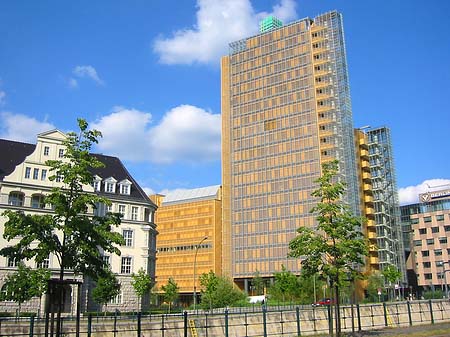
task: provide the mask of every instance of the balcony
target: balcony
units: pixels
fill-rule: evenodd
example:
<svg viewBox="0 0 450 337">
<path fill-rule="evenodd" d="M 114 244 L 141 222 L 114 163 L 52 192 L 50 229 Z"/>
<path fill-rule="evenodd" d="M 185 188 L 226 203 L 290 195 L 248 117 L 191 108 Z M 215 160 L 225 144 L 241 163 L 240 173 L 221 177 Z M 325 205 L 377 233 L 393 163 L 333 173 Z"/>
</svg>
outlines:
<svg viewBox="0 0 450 337">
<path fill-rule="evenodd" d="M 370 181 L 371 179 L 371 174 L 368 172 L 363 172 L 362 177 L 363 181 L 364 180 Z"/>
<path fill-rule="evenodd" d="M 368 231 L 368 238 L 371 239 L 376 239 L 377 237 L 377 236 L 376 232 L 374 232 L 370 231 L 369 233 Z"/>
</svg>

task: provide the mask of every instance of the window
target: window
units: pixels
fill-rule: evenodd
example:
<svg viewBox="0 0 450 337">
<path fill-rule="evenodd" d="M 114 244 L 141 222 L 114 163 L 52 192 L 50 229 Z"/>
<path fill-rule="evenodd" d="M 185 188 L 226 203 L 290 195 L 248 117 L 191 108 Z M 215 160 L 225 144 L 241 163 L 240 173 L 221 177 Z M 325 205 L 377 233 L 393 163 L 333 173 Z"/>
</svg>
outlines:
<svg viewBox="0 0 450 337">
<path fill-rule="evenodd" d="M 118 205 L 118 211 L 121 215 L 125 217 L 126 207 L 125 205 Z"/>
<path fill-rule="evenodd" d="M 121 273 L 124 274 L 131 274 L 132 258 L 133 257 L 122 257 L 121 260 Z"/>
<path fill-rule="evenodd" d="M 445 226 L 444 227 L 445 232 L 450 232 L 450 225 L 447 225 Z"/>
<path fill-rule="evenodd" d="M 126 229 L 128 230 L 123 230 L 122 234 L 125 241 L 125 243 L 124 245 L 128 247 L 132 247 L 133 245 L 133 230 Z"/>
<path fill-rule="evenodd" d="M 414 246 L 422 246 L 422 241 L 420 240 L 414 240 Z"/>
<path fill-rule="evenodd" d="M 424 217 L 424 222 L 427 223 L 432 221 L 431 218 L 431 216 L 426 216 L 428 217 Z"/>
<path fill-rule="evenodd" d="M 430 251 L 426 250 L 421 252 L 423 257 L 428 257 L 429 256 L 429 252 Z"/>
<path fill-rule="evenodd" d="M 103 261 L 106 266 L 110 266 L 111 265 L 110 260 L 110 256 L 106 255 L 103 255 L 102 258 Z"/>
<path fill-rule="evenodd" d="M 122 304 L 122 292 L 120 292 L 120 293 L 109 301 L 110 304 Z"/>
<path fill-rule="evenodd" d="M 439 221 L 443 221 L 444 219 L 444 215 L 442 214 L 438 215 L 436 215 L 436 220 Z"/>
<path fill-rule="evenodd" d="M 11 192 L 9 195 L 8 200 L 8 204 L 14 206 L 23 206 L 24 196 L 24 194 L 19 192 Z"/>
<path fill-rule="evenodd" d="M 431 239 L 427 239 L 426 242 L 428 245 L 434 245 L 434 240 L 432 237 Z"/>
<path fill-rule="evenodd" d="M 440 243 L 443 244 L 447 244 L 448 240 L 447 242 L 447 237 L 440 237 L 439 240 Z"/>
<path fill-rule="evenodd" d="M 110 193 L 114 193 L 115 188 L 115 184 L 110 182 L 107 182 L 106 185 L 106 192 Z"/>
<path fill-rule="evenodd" d="M 426 234 L 427 230 L 426 228 L 420 228 L 419 230 L 419 234 Z"/>
<path fill-rule="evenodd" d="M 47 171 L 46 169 L 42 169 L 41 174 L 41 179 L 42 181 L 46 180 L 47 175 Z"/>
<path fill-rule="evenodd" d="M 431 268 L 431 262 L 423 262 L 423 267 L 426 268 Z"/>
<path fill-rule="evenodd" d="M 44 156 L 48 156 L 49 154 L 49 148 L 50 147 L 46 146 L 44 148 Z"/>
<path fill-rule="evenodd" d="M 439 233 L 439 227 L 432 227 L 432 233 Z"/>
<path fill-rule="evenodd" d="M 20 260 L 13 258 L 8 258 L 7 265 L 9 267 L 17 267 L 20 261 Z"/>
<path fill-rule="evenodd" d="M 60 173 L 57 173 L 56 176 L 55 181 L 59 183 L 60 182 L 62 181 L 62 177 Z"/>
<path fill-rule="evenodd" d="M 442 256 L 442 249 L 438 249 L 434 250 L 434 255 L 437 256 Z"/>
<path fill-rule="evenodd" d="M 418 224 L 419 223 L 419 219 L 418 218 L 414 218 L 412 219 L 411 220 L 411 224 Z"/>
<path fill-rule="evenodd" d="M 58 153 L 58 157 L 61 158 L 65 157 L 64 156 L 64 149 L 59 149 Z"/>
<path fill-rule="evenodd" d="M 33 171 L 33 179 L 37 180 L 39 176 L 39 170 L 38 168 L 34 168 Z"/>
<path fill-rule="evenodd" d="M 37 268 L 48 269 L 49 267 L 49 258 L 44 259 L 41 263 L 39 263 L 37 264 Z"/>
<path fill-rule="evenodd" d="M 128 185 L 120 185 L 120 193 L 123 194 L 129 195 L 130 193 L 130 186 Z"/>
<path fill-rule="evenodd" d="M 137 219 L 138 221 L 138 207 L 134 206 L 132 206 L 131 219 L 132 220 L 136 221 Z"/>
<path fill-rule="evenodd" d="M 94 190 L 95 191 L 99 191 L 100 189 L 100 182 L 98 181 L 94 181 L 92 185 Z"/>
<path fill-rule="evenodd" d="M 31 173 L 31 169 L 30 167 L 26 167 L 25 170 L 25 178 L 28 179 L 30 178 Z"/>
<path fill-rule="evenodd" d="M 114 205 L 110 204 L 108 205 L 107 206 L 107 212 L 110 213 L 113 211 L 113 206 Z"/>
<path fill-rule="evenodd" d="M 430 273 L 425 273 L 424 276 L 425 280 L 431 280 L 432 278 L 432 274 Z"/>
<path fill-rule="evenodd" d="M 41 209 L 45 208 L 44 196 L 42 195 L 33 195 L 31 199 L 31 207 L 33 208 L 37 208 Z"/>
</svg>

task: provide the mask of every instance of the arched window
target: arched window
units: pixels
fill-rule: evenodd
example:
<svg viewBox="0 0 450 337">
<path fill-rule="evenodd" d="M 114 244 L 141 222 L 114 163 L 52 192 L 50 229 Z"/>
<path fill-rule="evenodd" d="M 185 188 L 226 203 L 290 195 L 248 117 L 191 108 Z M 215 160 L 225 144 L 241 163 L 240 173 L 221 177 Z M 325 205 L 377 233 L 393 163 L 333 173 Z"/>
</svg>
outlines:
<svg viewBox="0 0 450 337">
<path fill-rule="evenodd" d="M 11 192 L 9 195 L 8 199 L 8 203 L 9 205 L 18 206 L 23 206 L 24 198 L 24 194 L 20 192 Z"/>
<path fill-rule="evenodd" d="M 45 196 L 41 194 L 33 194 L 31 200 L 31 207 L 33 208 L 37 208 L 41 209 L 45 208 L 45 204 L 44 200 Z"/>
</svg>

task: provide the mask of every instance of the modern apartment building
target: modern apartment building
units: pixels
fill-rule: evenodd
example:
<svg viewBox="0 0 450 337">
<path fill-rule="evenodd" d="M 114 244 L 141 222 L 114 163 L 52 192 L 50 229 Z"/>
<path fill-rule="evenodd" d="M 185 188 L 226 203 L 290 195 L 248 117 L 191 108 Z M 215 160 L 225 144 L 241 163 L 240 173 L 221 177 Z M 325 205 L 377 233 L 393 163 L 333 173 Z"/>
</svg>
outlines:
<svg viewBox="0 0 450 337">
<path fill-rule="evenodd" d="M 101 215 L 108 211 L 123 213 L 122 224 L 115 230 L 123 234 L 125 245 L 120 248 L 121 256 L 104 254 L 104 259 L 110 264 L 112 271 L 116 273 L 121 285 L 121 294 L 108 305 L 109 310 L 138 310 L 138 300 L 131 285 L 131 273 L 137 273 L 141 268 L 154 278 L 155 276 L 156 242 L 157 233 L 154 218 L 156 205 L 152 203 L 118 158 L 104 155 L 94 154 L 106 167 L 93 169 L 94 179 L 92 186 L 83 186 L 85 191 L 101 195 L 111 200 L 112 204 L 108 209 L 105 205 L 98 205 L 97 209 L 89 208 L 88 215 Z M 37 144 L 29 144 L 0 139 L 0 213 L 6 210 L 20 211 L 29 214 L 53 214 L 52 207 L 44 202 L 45 195 L 49 194 L 53 187 L 62 187 L 62 182 L 48 180 L 52 174 L 45 162 L 49 160 L 64 160 L 65 147 L 62 143 L 66 135 L 57 129 L 37 135 Z M 90 295 L 94 284 L 87 277 L 73 275 L 72 271 L 66 271 L 66 278 L 73 278 L 82 283 L 80 297 L 82 311 L 95 310 L 100 309 Z M 15 271 L 18 262 L 0 256 L 0 287 L 7 274 Z M 59 271 L 59 264 L 56 256 L 50 256 L 39 267 L 46 268 L 52 271 L 55 278 Z M 36 299 L 22 305 L 23 310 L 35 311 L 46 302 Z M 0 248 L 10 245 L 3 237 L 5 217 L 0 215 Z M 18 306 L 12 302 L 0 302 L 0 311 L 14 311 Z M 72 313 L 75 313 L 77 294 L 77 287 L 73 285 L 71 294 L 72 298 Z M 24 261 L 28 266 L 37 267 L 35 261 Z"/>
<path fill-rule="evenodd" d="M 395 266 L 402 274 L 402 278 L 400 282 L 406 284 L 406 265 L 400 216 L 394 160 L 390 129 L 386 127 L 365 129 L 368 146 L 371 182 L 373 193 L 373 199 L 374 219 L 376 231 L 376 240 L 380 269 L 383 270 L 386 266 L 391 265 Z"/>
<path fill-rule="evenodd" d="M 347 183 L 347 192 L 344 198 L 356 215 L 360 215 L 360 202 L 348 77 L 342 18 L 340 13 L 334 11 L 312 18 L 307 18 L 282 26 L 275 19 L 273 24 L 262 25 L 265 32 L 230 44 L 229 54 L 221 59 L 222 83 L 222 145 L 223 223 L 223 271 L 244 289 L 249 289 L 249 281 L 257 270 L 263 277 L 270 277 L 284 266 L 295 273 L 300 270 L 299 260 L 287 258 L 289 241 L 296 235 L 296 229 L 301 226 L 316 227 L 315 216 L 309 212 L 318 201 L 310 195 L 318 186 L 313 182 L 321 175 L 321 163 L 337 158 L 340 163 L 340 178 Z"/>
<path fill-rule="evenodd" d="M 355 129 L 355 144 L 357 156 L 357 161 L 360 192 L 360 207 L 362 211 L 362 214 L 366 220 L 363 225 L 362 231 L 369 242 L 369 254 L 366 260 L 365 268 L 365 272 L 367 275 L 380 269 L 378 256 L 377 237 L 374 206 L 374 201 L 371 175 L 370 171 L 369 150 L 366 133 L 360 129 Z"/>
<path fill-rule="evenodd" d="M 413 288 L 417 282 L 419 293 L 423 290 L 450 290 L 450 245 L 449 241 L 450 233 L 450 188 L 427 192 L 419 195 L 419 203 L 401 206 L 401 214 L 405 237 L 409 253 L 408 266 L 412 267 L 412 274 L 416 277 L 416 281 L 411 277 L 408 281 Z M 417 288 L 412 290 L 417 293 Z"/>
<path fill-rule="evenodd" d="M 170 192 L 166 196 L 160 195 L 154 195 L 150 198 L 159 206 L 155 216 L 158 224 L 157 258 L 156 271 L 157 288 L 161 289 L 161 285 L 166 285 L 170 277 L 179 285 L 180 302 L 184 304 L 192 304 L 194 293 L 199 297 L 201 287 L 199 281 L 200 275 L 211 271 L 221 276 L 222 226 L 221 187 L 217 185 L 208 187 Z"/>
</svg>

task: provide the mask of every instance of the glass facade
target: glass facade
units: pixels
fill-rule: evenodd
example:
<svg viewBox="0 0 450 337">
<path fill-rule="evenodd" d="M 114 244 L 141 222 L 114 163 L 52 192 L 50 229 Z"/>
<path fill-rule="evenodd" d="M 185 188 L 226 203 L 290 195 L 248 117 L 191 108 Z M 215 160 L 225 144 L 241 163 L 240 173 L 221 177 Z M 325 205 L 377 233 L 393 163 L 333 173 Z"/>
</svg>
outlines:
<svg viewBox="0 0 450 337">
<path fill-rule="evenodd" d="M 356 214 L 360 215 L 352 118 L 341 16 L 338 12 L 329 12 L 312 20 L 307 18 L 274 30 L 230 44 L 230 55 L 222 57 L 222 131 L 223 231 L 224 247 L 223 260 L 224 274 L 232 275 L 234 279 L 249 279 L 258 270 L 262 276 L 271 276 L 285 265 L 289 271 L 299 272 L 298 259 L 288 259 L 288 243 L 296 234 L 296 228 L 303 226 L 314 227 L 316 223 L 314 215 L 309 212 L 317 202 L 310 194 L 318 187 L 314 182 L 321 175 L 321 163 L 337 158 L 340 162 L 340 178 L 348 184 L 346 199 Z"/>
</svg>

